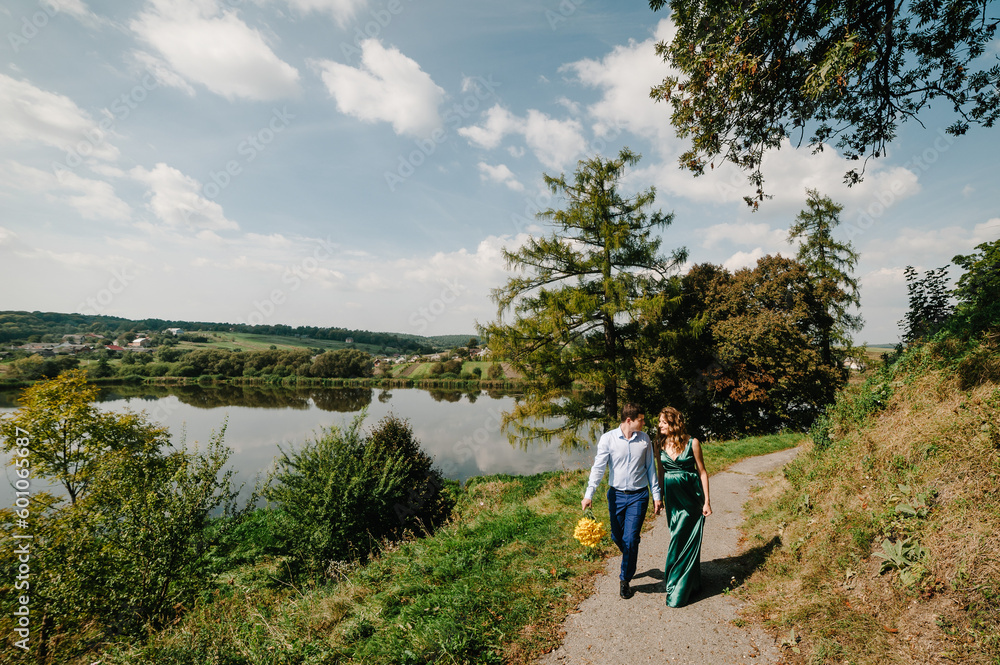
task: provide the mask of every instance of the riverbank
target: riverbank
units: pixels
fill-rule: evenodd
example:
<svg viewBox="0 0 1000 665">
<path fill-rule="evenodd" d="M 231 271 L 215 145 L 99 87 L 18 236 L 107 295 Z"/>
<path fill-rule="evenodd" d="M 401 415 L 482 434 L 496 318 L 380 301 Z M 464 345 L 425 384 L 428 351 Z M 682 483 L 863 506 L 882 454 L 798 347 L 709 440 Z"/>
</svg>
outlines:
<svg viewBox="0 0 1000 665">
<path fill-rule="evenodd" d="M 155 662 L 160 665 L 200 662 L 275 664 L 328 662 L 349 663 L 424 663 L 445 661 L 479 663 L 529 663 L 559 644 L 560 623 L 594 588 L 595 577 L 617 551 L 607 538 L 590 552 L 572 538 L 587 470 L 520 476 L 489 476 L 470 479 L 462 489 L 451 521 L 433 535 L 386 547 L 367 564 L 330 566 L 325 583 L 295 588 L 284 581 L 281 557 L 259 558 L 224 575 L 176 625 L 153 634 L 144 645 L 115 645 L 99 653 L 81 654 L 78 663 L 91 662 L 98 656 L 106 663 L 131 664 Z M 802 435 L 780 435 L 705 445 L 706 464 L 713 474 L 745 457 L 795 447 Z M 608 514 L 598 491 L 595 514 Z"/>
</svg>

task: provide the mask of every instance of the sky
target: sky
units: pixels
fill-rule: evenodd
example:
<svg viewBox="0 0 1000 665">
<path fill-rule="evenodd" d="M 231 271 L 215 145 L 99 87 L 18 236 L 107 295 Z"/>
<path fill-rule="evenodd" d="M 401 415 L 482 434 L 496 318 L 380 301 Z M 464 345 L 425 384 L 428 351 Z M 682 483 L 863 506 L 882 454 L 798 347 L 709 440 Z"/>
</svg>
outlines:
<svg viewBox="0 0 1000 665">
<path fill-rule="evenodd" d="M 976 128 L 957 140 L 943 132 L 954 121 L 944 104 L 903 125 L 885 157 L 869 162 L 864 182 L 848 189 L 841 179 L 850 166 L 831 145 L 818 153 L 788 144 L 766 156 L 763 169 L 771 198 L 753 213 L 741 199 L 753 191 L 744 174 L 725 166 L 697 179 L 676 165 L 685 146 L 669 126 L 669 107 L 649 99 L 649 90 L 671 72 L 653 48 L 675 31 L 669 16 L 641 2 L 559 0 L 490 2 L 417 0 L 149 0 L 131 3 L 72 0 L 22 0 L 0 5 L 0 309 L 100 314 L 132 318 L 323 326 L 425 335 L 469 334 L 498 315 L 489 293 L 509 278 L 501 251 L 553 230 L 534 214 L 563 204 L 544 187 L 543 175 L 572 174 L 581 158 L 614 156 L 625 145 L 643 157 L 620 183 L 625 194 L 656 187 L 655 208 L 675 215 L 662 234 L 663 250 L 686 246 L 690 265 L 709 262 L 737 270 L 768 254 L 795 255 L 786 236 L 811 187 L 844 206 L 836 237 L 854 243 L 865 327 L 854 335 L 856 343 L 896 343 L 907 307 L 905 266 L 927 271 L 1000 236 L 1000 190 L 996 186 L 1000 130 Z M 992 44 L 987 58 L 995 64 L 1000 43 Z"/>
</svg>

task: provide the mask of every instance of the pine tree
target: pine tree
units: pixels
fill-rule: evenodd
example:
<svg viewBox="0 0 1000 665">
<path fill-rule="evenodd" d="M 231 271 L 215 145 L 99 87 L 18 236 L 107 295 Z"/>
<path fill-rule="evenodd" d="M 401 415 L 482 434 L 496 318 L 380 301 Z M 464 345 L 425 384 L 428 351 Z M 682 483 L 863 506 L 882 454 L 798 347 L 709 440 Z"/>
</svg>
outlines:
<svg viewBox="0 0 1000 665">
<path fill-rule="evenodd" d="M 626 148 L 614 159 L 593 158 L 580 162 L 574 178 L 543 176 L 552 192 L 566 197 L 566 208 L 542 211 L 538 217 L 550 220 L 556 228 L 550 236 L 532 239 L 515 251 L 504 250 L 507 266 L 519 272 L 491 294 L 498 307 L 498 321 L 479 328 L 494 354 L 507 360 L 530 381 L 530 395 L 503 419 L 510 438 L 525 444 L 536 438 L 548 441 L 557 436 L 565 449 L 588 444 L 598 429 L 618 423 L 619 392 L 628 389 L 633 372 L 631 354 L 623 352 L 638 333 L 639 322 L 645 315 L 654 318 L 663 307 L 670 276 L 686 258 L 686 249 L 677 249 L 668 257 L 660 255 L 660 239 L 653 234 L 673 222 L 673 214 L 645 213 L 656 197 L 652 188 L 627 198 L 617 188 L 627 166 L 634 166 L 641 157 Z M 555 418 L 562 422 L 551 427 L 537 424 Z M 503 323 L 503 316 L 512 311 L 512 322 Z"/>
<path fill-rule="evenodd" d="M 848 311 L 851 306 L 860 306 L 857 280 L 851 275 L 859 257 L 850 242 L 839 242 L 833 238 L 832 231 L 840 222 L 839 216 L 844 207 L 810 188 L 807 192 L 807 209 L 800 211 L 789 232 L 788 242 L 801 240 L 796 258 L 805 265 L 811 277 L 816 283 L 817 302 L 816 332 L 824 363 L 831 366 L 839 365 L 834 349 L 835 344 L 844 347 L 851 345 L 850 332 L 859 330 L 863 324 L 861 317 Z"/>
</svg>

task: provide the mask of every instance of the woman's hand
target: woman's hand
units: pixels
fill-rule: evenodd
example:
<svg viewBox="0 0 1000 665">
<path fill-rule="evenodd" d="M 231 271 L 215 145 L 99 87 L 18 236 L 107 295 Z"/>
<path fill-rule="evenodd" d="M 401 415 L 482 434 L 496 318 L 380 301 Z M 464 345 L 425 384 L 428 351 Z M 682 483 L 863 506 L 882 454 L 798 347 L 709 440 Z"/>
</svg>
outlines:
<svg viewBox="0 0 1000 665">
<path fill-rule="evenodd" d="M 706 517 L 711 515 L 712 511 L 711 507 L 709 503 L 705 503 L 703 506 L 702 514 Z"/>
</svg>

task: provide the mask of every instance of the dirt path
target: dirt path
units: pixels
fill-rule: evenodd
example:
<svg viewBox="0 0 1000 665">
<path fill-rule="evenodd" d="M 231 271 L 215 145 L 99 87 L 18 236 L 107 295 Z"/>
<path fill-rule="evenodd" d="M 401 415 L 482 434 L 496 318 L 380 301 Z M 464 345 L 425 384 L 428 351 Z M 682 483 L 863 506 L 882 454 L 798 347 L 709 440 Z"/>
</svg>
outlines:
<svg viewBox="0 0 1000 665">
<path fill-rule="evenodd" d="M 610 557 L 606 571 L 596 579 L 596 592 L 579 605 L 579 612 L 568 616 L 564 624 L 565 636 L 562 646 L 538 660 L 539 665 L 631 665 L 637 663 L 696 663 L 700 665 L 727 665 L 733 663 L 776 664 L 780 658 L 779 650 L 773 639 L 760 629 L 738 628 L 732 622 L 740 604 L 724 592 L 734 577 L 741 578 L 749 573 L 737 553 L 743 505 L 749 497 L 750 488 L 760 483 L 759 474 L 783 466 L 799 452 L 795 448 L 745 460 L 712 477 L 710 483 L 713 515 L 706 520 L 701 560 L 703 585 L 690 604 L 682 608 L 670 608 L 665 605 L 663 570 L 669 536 L 667 521 L 662 514 L 642 537 L 636 575 L 631 584 L 637 593 L 626 601 L 618 597 L 620 556 Z"/>
</svg>

